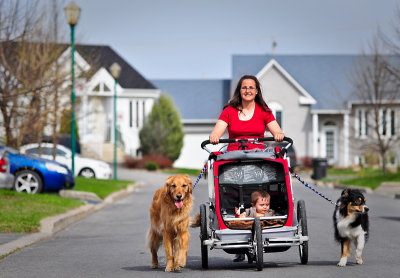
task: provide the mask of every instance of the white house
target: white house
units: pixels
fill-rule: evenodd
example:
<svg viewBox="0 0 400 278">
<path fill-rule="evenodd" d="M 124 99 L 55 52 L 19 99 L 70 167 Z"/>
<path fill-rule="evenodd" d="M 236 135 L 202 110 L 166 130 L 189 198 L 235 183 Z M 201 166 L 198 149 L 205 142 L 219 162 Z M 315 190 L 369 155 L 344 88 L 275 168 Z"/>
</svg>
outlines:
<svg viewBox="0 0 400 278">
<path fill-rule="evenodd" d="M 159 98 L 161 92 L 156 87 L 142 76 L 109 46 L 89 45 L 77 45 L 75 55 L 77 78 L 76 86 L 77 108 L 77 122 L 82 150 L 84 154 L 108 161 L 112 161 L 113 157 L 112 153 L 114 137 L 114 88 L 116 88 L 116 99 L 117 115 L 118 161 L 122 162 L 124 153 L 136 157 L 136 152 L 139 147 L 139 140 L 138 133 L 147 115 L 151 110 L 155 100 Z M 116 84 L 108 68 L 115 62 L 121 67 L 121 72 Z M 69 46 L 61 56 L 69 57 L 70 53 Z"/>
</svg>

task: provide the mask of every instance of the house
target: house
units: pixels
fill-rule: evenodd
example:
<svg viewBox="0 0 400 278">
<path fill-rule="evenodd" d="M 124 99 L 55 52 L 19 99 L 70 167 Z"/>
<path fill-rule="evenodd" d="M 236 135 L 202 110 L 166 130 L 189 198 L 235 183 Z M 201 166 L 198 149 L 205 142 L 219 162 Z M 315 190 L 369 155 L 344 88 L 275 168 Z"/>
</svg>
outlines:
<svg viewBox="0 0 400 278">
<path fill-rule="evenodd" d="M 299 162 L 305 162 L 318 157 L 326 158 L 329 164 L 342 167 L 346 167 L 364 162 L 367 150 L 363 146 L 369 136 L 366 132 L 368 124 L 372 119 L 366 116 L 368 106 L 356 99 L 353 94 L 353 86 L 350 78 L 353 68 L 359 57 L 354 55 L 235 55 L 232 58 L 232 78 L 230 86 L 226 85 L 227 80 L 155 80 L 151 81 L 161 90 L 165 91 L 173 97 L 180 111 L 185 131 L 184 145 L 181 156 L 174 164 L 179 167 L 201 168 L 208 154 L 200 149 L 200 143 L 207 139 L 224 105 L 229 98 L 226 93 L 228 87 L 231 96 L 239 78 L 245 74 L 256 75 L 262 86 L 264 98 L 287 136 L 293 139 Z M 381 134 L 388 138 L 397 138 L 397 131 L 399 127 L 399 101 L 394 106 L 390 104 L 382 110 L 382 124 L 386 132 Z M 400 156 L 399 147 L 392 149 L 393 163 L 397 164 Z"/>
<path fill-rule="evenodd" d="M 76 45 L 75 58 L 77 70 L 76 95 L 79 100 L 77 108 L 77 122 L 83 154 L 108 161 L 113 161 L 114 124 L 113 108 L 114 86 L 116 85 L 117 129 L 118 153 L 118 162 L 122 162 L 125 154 L 135 157 L 140 144 L 138 135 L 146 117 L 151 110 L 154 103 L 160 96 L 160 91 L 150 82 L 141 75 L 109 46 L 89 45 Z M 121 67 L 121 72 L 116 84 L 108 68 L 115 62 Z M 61 56 L 70 57 L 69 46 Z"/>
<path fill-rule="evenodd" d="M 113 156 L 114 128 L 113 124 L 114 120 L 113 101 L 115 81 L 110 72 L 109 68 L 115 61 L 121 68 L 121 73 L 116 85 L 117 129 L 117 138 L 119 151 L 118 158 L 119 163 L 123 161 L 123 154 L 135 156 L 140 144 L 139 139 L 139 132 L 147 115 L 151 110 L 155 100 L 159 99 L 160 91 L 155 86 L 141 75 L 109 46 L 89 45 L 76 45 L 75 59 L 78 69 L 78 78 L 76 84 L 76 95 L 80 100 L 77 110 L 77 121 L 81 144 L 83 153 L 92 156 L 108 161 L 113 161 Z M 70 47 L 62 55 L 70 55 Z"/>
<path fill-rule="evenodd" d="M 83 155 L 107 161 L 113 161 L 114 137 L 114 92 L 116 92 L 116 105 L 117 115 L 116 124 L 118 147 L 118 162 L 122 162 L 125 154 L 135 156 L 139 147 L 139 138 L 138 134 L 155 101 L 160 97 L 160 90 L 140 74 L 109 46 L 99 45 L 76 45 L 75 58 L 75 71 L 76 119 L 80 141 L 81 151 Z M 61 53 L 56 63 L 60 66 L 59 70 L 67 80 L 61 87 L 62 93 L 58 104 L 60 111 L 70 107 L 70 99 L 71 47 L 67 44 L 56 44 L 57 53 Z M 121 68 L 121 74 L 116 82 L 108 69 L 114 63 L 118 63 Z M 45 126 L 43 135 L 51 135 L 52 130 L 49 126 Z M 0 137 L 4 135 L 4 130 L 0 128 Z M 3 119 L 0 114 L 0 127 Z"/>
</svg>

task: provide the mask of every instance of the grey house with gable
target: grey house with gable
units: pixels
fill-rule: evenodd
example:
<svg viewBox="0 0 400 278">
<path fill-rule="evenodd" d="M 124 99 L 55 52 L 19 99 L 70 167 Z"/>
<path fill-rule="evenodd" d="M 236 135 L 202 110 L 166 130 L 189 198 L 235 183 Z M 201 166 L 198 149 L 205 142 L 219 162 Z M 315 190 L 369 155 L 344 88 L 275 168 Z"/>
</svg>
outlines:
<svg viewBox="0 0 400 278">
<path fill-rule="evenodd" d="M 346 167 L 362 162 L 366 151 L 362 146 L 368 138 L 366 131 L 367 107 L 353 97 L 353 88 L 350 77 L 359 56 L 355 55 L 234 55 L 232 59 L 232 80 L 152 80 L 153 84 L 161 90 L 171 95 L 180 112 L 185 131 L 184 147 L 180 158 L 176 161 L 175 166 L 180 167 L 201 167 L 208 155 L 200 149 L 200 143 L 207 139 L 222 109 L 232 93 L 237 82 L 243 74 L 256 75 L 260 81 L 265 99 L 287 136 L 293 138 L 298 160 L 304 162 L 315 157 L 322 157 L 327 158 L 330 165 Z M 388 105 L 382 112 L 382 120 L 388 131 L 383 135 L 387 137 L 396 137 L 399 126 L 399 102 Z M 393 149 L 394 163 L 397 164 L 399 154 L 398 147 Z"/>
</svg>

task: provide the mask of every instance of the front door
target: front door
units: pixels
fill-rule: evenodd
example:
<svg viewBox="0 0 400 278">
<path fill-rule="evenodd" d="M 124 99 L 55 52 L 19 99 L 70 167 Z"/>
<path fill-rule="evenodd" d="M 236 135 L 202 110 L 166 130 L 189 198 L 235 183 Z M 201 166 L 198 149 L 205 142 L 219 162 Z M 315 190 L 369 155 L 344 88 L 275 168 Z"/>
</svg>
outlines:
<svg viewBox="0 0 400 278">
<path fill-rule="evenodd" d="M 327 158 L 329 164 L 331 165 L 336 164 L 337 160 L 337 151 L 338 147 L 337 142 L 337 128 L 335 127 L 330 126 L 328 127 L 324 127 L 323 132 L 322 148 L 323 152 L 322 151 L 323 156 Z"/>
</svg>

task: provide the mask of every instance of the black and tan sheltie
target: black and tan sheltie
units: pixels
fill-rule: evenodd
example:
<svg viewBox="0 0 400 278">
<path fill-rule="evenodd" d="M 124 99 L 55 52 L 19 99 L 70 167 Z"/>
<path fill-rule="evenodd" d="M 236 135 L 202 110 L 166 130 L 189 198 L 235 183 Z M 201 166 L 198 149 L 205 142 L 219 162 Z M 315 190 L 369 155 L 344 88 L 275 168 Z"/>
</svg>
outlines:
<svg viewBox="0 0 400 278">
<path fill-rule="evenodd" d="M 335 238 L 341 245 L 341 258 L 337 265 L 340 266 L 346 266 L 348 254 L 350 256 L 350 247 L 352 241 L 356 248 L 355 256 L 357 264 L 363 264 L 362 252 L 368 237 L 369 224 L 368 213 L 369 208 L 365 205 L 366 200 L 363 194 L 358 189 L 344 189 L 336 205 L 333 217 L 335 233 Z"/>
</svg>

